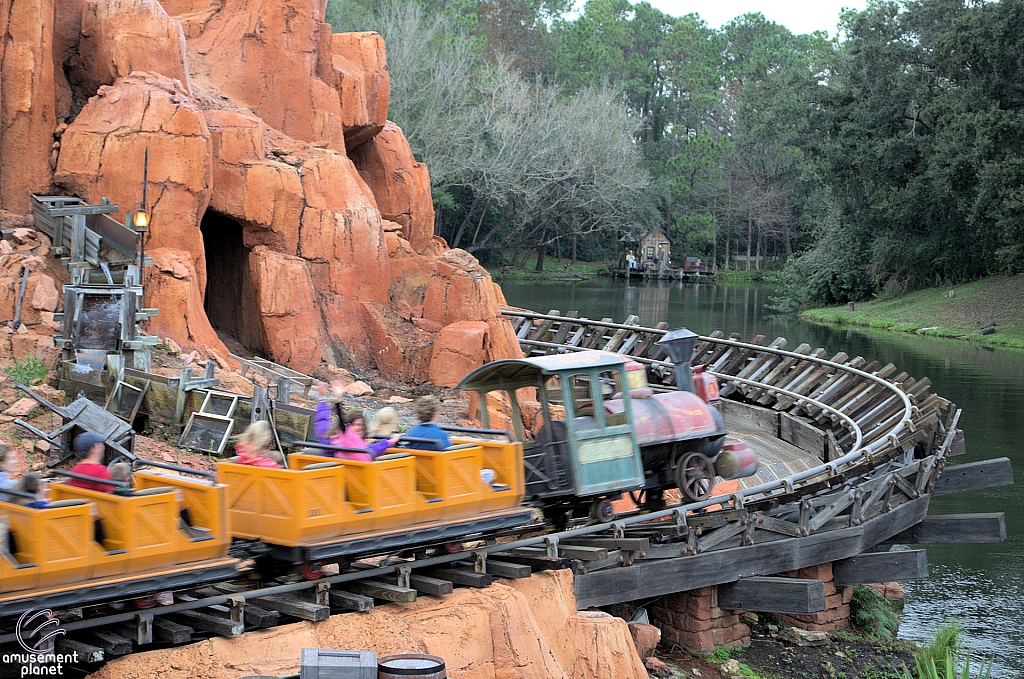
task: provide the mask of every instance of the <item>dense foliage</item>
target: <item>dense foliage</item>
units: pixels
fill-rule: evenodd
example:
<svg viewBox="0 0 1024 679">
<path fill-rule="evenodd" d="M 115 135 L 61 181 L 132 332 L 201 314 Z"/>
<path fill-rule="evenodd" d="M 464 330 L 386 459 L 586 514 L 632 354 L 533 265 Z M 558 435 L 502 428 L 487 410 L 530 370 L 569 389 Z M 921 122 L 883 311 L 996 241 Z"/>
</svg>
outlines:
<svg viewBox="0 0 1024 679">
<path fill-rule="evenodd" d="M 866 10 L 841 16 L 839 37 L 794 34 L 754 13 L 714 30 L 695 15 L 672 17 L 643 2 L 589 0 L 577 13 L 563 0 L 329 0 L 328 17 L 336 30 L 378 30 L 387 40 L 393 92 L 390 116 L 405 130 L 415 153 L 430 166 L 440 236 L 484 258 L 529 250 L 589 259 L 618 257 L 626 240 L 660 225 L 673 239 L 673 257 L 698 256 L 721 267 L 788 263 L 790 287 L 804 300 L 837 302 L 937 283 L 956 282 L 1024 265 L 1024 160 L 1021 145 L 1024 94 L 1024 0 L 938 0 L 872 1 Z"/>
</svg>

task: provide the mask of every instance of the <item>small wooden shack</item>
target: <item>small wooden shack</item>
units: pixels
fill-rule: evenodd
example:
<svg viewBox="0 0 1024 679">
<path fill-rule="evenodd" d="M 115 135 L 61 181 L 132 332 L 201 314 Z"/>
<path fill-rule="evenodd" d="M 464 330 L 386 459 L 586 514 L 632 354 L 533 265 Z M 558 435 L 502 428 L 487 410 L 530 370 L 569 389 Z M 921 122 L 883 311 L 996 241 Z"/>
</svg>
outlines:
<svg viewBox="0 0 1024 679">
<path fill-rule="evenodd" d="M 671 243 L 668 237 L 660 227 L 655 227 L 641 238 L 640 247 L 640 259 L 645 269 L 649 262 L 653 262 L 654 266 L 659 266 L 663 264 L 666 267 L 671 267 L 671 262 L 670 247 Z"/>
</svg>

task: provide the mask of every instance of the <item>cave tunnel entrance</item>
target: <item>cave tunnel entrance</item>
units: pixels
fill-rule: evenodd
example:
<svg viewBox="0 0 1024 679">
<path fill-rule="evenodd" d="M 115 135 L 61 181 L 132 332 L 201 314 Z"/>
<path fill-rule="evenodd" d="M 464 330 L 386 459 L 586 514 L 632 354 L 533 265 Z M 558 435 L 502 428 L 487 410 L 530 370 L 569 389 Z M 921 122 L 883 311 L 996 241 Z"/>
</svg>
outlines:
<svg viewBox="0 0 1024 679">
<path fill-rule="evenodd" d="M 207 277 L 204 304 L 204 309 L 214 329 L 229 348 L 235 343 L 251 351 L 263 355 L 263 350 L 257 303 L 251 279 L 249 259 L 250 249 L 245 246 L 242 225 L 234 219 L 208 209 L 204 215 L 201 224 L 206 260 Z"/>
</svg>

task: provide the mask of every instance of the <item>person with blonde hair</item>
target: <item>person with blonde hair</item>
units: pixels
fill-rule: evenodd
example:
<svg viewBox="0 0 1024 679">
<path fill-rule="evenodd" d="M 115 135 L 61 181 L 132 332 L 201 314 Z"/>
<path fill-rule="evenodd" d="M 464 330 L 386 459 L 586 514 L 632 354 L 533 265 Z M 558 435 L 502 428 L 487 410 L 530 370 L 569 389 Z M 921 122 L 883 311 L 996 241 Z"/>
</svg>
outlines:
<svg viewBox="0 0 1024 679">
<path fill-rule="evenodd" d="M 382 436 L 389 437 L 398 430 L 399 419 L 397 411 L 391 407 L 383 407 L 376 415 L 369 432 L 372 436 Z"/>
<path fill-rule="evenodd" d="M 234 447 L 238 457 L 239 464 L 267 467 L 285 467 L 284 457 L 279 451 L 271 450 L 272 438 L 272 431 L 267 421 L 261 420 L 251 423 L 242 434 L 237 437 Z"/>
</svg>

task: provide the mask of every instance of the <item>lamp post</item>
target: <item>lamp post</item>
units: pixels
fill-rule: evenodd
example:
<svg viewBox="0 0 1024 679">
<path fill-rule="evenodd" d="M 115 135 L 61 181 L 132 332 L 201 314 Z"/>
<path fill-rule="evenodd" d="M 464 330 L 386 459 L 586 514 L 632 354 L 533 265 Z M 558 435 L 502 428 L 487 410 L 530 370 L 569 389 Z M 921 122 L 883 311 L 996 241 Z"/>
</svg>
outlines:
<svg viewBox="0 0 1024 679">
<path fill-rule="evenodd" d="M 149 229 L 149 219 L 147 201 L 148 175 L 149 151 L 148 145 L 145 150 L 143 189 L 143 194 L 141 203 L 132 216 L 132 222 L 139 237 L 140 252 L 139 259 L 139 268 L 140 284 L 142 283 L 142 279 L 145 260 L 145 248 L 144 244 L 145 236 Z"/>
</svg>

